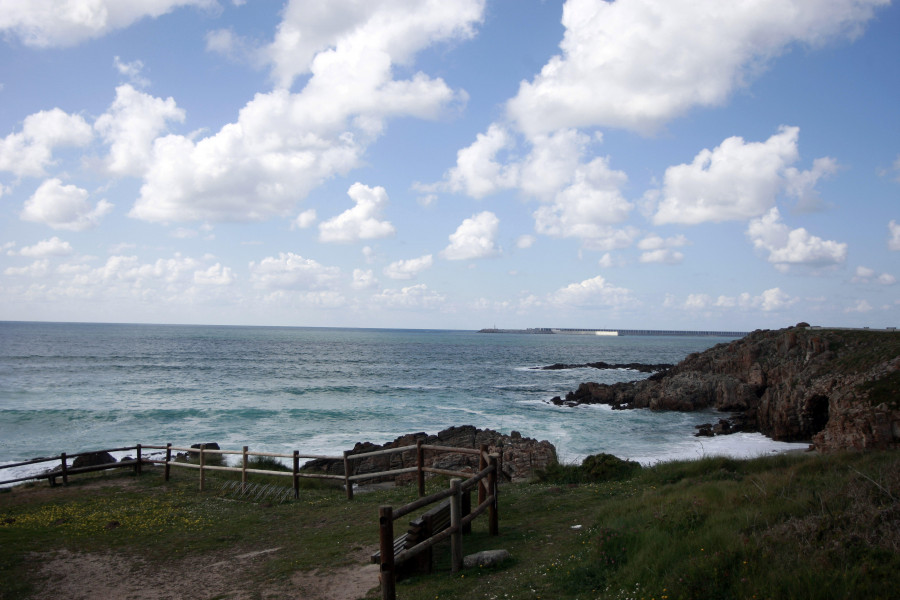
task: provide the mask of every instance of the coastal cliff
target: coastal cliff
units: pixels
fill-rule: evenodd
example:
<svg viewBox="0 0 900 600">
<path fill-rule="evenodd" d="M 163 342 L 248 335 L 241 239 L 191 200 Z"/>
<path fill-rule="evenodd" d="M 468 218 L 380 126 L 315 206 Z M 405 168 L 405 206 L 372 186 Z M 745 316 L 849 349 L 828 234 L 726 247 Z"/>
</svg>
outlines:
<svg viewBox="0 0 900 600">
<path fill-rule="evenodd" d="M 734 342 L 718 345 L 703 352 L 691 354 L 673 368 L 637 382 L 611 384 L 584 383 L 564 398 L 556 397 L 552 401 L 559 405 L 604 404 L 620 409 L 636 408 L 688 411 L 710 408 L 733 414 L 729 422 L 718 425 L 720 431 L 758 431 L 778 441 L 809 441 L 820 450 L 900 447 L 900 332 L 811 328 L 804 324 L 781 330 L 757 330 Z"/>
</svg>

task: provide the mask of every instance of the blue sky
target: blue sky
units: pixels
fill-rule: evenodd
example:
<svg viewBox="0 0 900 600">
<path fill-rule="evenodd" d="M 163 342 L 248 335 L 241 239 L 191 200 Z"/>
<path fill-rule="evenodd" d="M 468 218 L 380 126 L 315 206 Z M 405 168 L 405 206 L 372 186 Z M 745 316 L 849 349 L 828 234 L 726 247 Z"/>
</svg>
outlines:
<svg viewBox="0 0 900 600">
<path fill-rule="evenodd" d="M 476 329 L 489 326 L 747 330 L 796 324 L 886 327 L 900 324 L 900 10 L 888 0 L 759 0 L 734 4 L 717 0 L 454 0 L 332 0 L 328 2 L 208 0 L 0 0 L 0 320 L 32 320 Z"/>
</svg>

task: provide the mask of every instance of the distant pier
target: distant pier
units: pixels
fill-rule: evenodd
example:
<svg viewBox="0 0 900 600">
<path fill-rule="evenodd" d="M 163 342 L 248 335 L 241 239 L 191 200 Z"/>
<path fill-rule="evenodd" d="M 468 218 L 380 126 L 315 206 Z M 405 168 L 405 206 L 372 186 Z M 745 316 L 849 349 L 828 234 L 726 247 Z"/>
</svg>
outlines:
<svg viewBox="0 0 900 600">
<path fill-rule="evenodd" d="M 552 334 L 575 335 L 618 336 L 677 336 L 700 337 L 717 337 L 740 338 L 745 336 L 750 332 L 726 331 L 695 331 L 673 330 L 646 330 L 624 329 L 588 329 L 566 328 L 543 328 L 509 329 L 487 328 L 479 330 L 479 333 L 514 334 Z"/>
</svg>

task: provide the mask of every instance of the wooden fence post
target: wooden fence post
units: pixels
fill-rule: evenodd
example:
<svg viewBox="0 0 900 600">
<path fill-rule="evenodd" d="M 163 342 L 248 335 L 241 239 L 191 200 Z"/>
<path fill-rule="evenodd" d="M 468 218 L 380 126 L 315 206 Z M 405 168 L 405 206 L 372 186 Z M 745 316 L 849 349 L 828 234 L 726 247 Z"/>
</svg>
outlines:
<svg viewBox="0 0 900 600">
<path fill-rule="evenodd" d="M 249 461 L 248 454 L 249 446 L 243 446 L 242 451 L 242 461 L 241 484 L 241 494 L 246 494 L 247 480 L 248 479 L 247 470 Z"/>
<path fill-rule="evenodd" d="M 423 447 L 423 440 L 419 438 L 416 443 L 417 478 L 418 486 L 418 494 L 420 498 L 425 496 L 425 474 L 424 470 L 425 464 L 424 456 L 425 452 Z"/>
<path fill-rule="evenodd" d="M 479 463 L 478 471 L 481 472 L 488 466 L 488 462 L 485 456 L 488 450 L 488 444 L 480 444 Z M 478 485 L 478 505 L 480 506 L 485 500 L 487 496 L 488 479 L 483 479 Z"/>
<path fill-rule="evenodd" d="M 135 472 L 139 477 L 142 473 L 142 455 L 141 444 L 136 444 L 136 457 Z"/>
<path fill-rule="evenodd" d="M 200 448 L 199 451 L 200 455 L 199 478 L 199 490 L 204 492 L 205 476 L 204 468 L 205 464 L 205 444 L 200 444 Z"/>
<path fill-rule="evenodd" d="M 381 562 L 380 567 L 380 580 L 382 591 L 382 600 L 396 600 L 393 537 L 393 512 L 391 506 L 381 506 L 379 509 L 380 555 Z"/>
<path fill-rule="evenodd" d="M 293 454 L 293 480 L 294 498 L 297 499 L 299 498 L 299 451 L 294 449 Z"/>
<path fill-rule="evenodd" d="M 60 458 L 61 458 L 62 476 L 64 485 L 68 484 L 67 462 L 66 453 L 62 452 Z"/>
<path fill-rule="evenodd" d="M 164 481 L 168 482 L 170 478 L 171 447 L 173 445 L 170 443 L 166 443 L 166 454 L 164 470 Z"/>
<path fill-rule="evenodd" d="M 348 501 L 353 499 L 353 490 L 352 483 L 350 480 L 350 474 L 349 461 L 348 457 L 351 451 L 343 451 L 343 457 L 345 480 L 346 493 Z"/>
<path fill-rule="evenodd" d="M 489 464 L 494 468 L 488 477 L 491 494 L 493 495 L 493 500 L 489 508 L 489 533 L 493 536 L 499 535 L 498 512 L 498 501 L 499 479 L 498 475 L 499 467 L 499 462 L 497 454 L 491 454 L 489 460 Z"/>
<path fill-rule="evenodd" d="M 456 574 L 462 567 L 463 556 L 462 541 L 461 514 L 461 479 L 453 478 L 450 482 L 450 486 L 452 493 L 450 497 L 450 527 L 454 530 L 451 536 L 451 572 Z"/>
</svg>

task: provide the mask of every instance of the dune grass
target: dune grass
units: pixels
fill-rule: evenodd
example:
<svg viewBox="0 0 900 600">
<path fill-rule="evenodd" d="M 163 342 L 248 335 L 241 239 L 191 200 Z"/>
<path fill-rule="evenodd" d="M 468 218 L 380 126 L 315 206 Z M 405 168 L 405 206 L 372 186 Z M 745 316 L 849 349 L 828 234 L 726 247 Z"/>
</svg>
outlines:
<svg viewBox="0 0 900 600">
<path fill-rule="evenodd" d="M 434 574 L 412 576 L 397 583 L 398 597 L 404 600 L 430 600 L 444 598 L 646 599 L 783 598 L 890 598 L 896 594 L 896 573 L 900 572 L 900 454 L 893 452 L 822 454 L 787 454 L 745 461 L 721 458 L 668 463 L 618 474 L 619 479 L 588 483 L 570 467 L 537 483 L 503 485 L 500 494 L 500 537 L 489 536 L 485 519 L 476 520 L 473 534 L 464 538 L 465 553 L 504 547 L 513 557 L 502 566 L 450 573 L 447 549 L 439 547 Z M 229 500 L 208 483 L 207 492 L 198 493 L 196 472 L 177 472 L 167 484 L 156 471 L 141 476 L 107 473 L 75 480 L 67 487 L 48 489 L 44 483 L 0 493 L 0 599 L 27 598 L 39 586 L 34 557 L 64 548 L 72 552 L 114 551 L 139 555 L 146 561 L 172 561 L 187 555 L 278 547 L 271 557 L 247 567 L 246 577 L 258 588 L 287 579 L 294 571 L 358 563 L 377 543 L 377 509 L 382 504 L 400 505 L 415 498 L 414 486 L 360 493 L 350 502 L 336 489 L 303 489 L 299 499 L 279 504 Z M 429 492 L 445 486 L 446 481 L 431 479 Z"/>
</svg>

